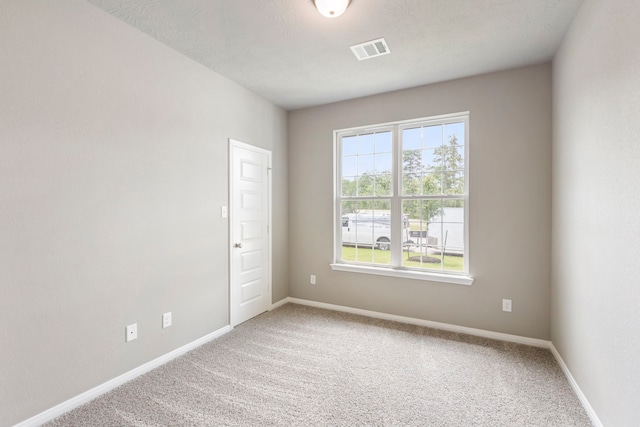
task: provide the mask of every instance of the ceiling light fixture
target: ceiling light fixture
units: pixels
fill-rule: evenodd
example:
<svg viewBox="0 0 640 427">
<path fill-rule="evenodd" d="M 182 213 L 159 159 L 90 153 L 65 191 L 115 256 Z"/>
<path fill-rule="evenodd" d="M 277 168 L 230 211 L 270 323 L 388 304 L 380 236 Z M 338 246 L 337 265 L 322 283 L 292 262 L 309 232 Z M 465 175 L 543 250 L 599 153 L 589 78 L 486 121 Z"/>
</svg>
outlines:
<svg viewBox="0 0 640 427">
<path fill-rule="evenodd" d="M 352 0 L 313 0 L 316 7 L 321 14 L 326 17 L 330 18 L 334 18 L 339 16 L 343 14 L 349 5 Z"/>
</svg>

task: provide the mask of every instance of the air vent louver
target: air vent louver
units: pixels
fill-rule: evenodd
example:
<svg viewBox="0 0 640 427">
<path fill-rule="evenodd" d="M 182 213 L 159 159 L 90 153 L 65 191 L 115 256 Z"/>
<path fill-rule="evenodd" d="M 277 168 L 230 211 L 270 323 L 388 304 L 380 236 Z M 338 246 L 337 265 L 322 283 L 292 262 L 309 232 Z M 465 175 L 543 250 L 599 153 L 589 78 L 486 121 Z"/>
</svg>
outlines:
<svg viewBox="0 0 640 427">
<path fill-rule="evenodd" d="M 350 47 L 353 52 L 358 59 L 359 60 L 363 60 L 391 53 L 384 38 L 378 39 L 355 45 Z"/>
</svg>

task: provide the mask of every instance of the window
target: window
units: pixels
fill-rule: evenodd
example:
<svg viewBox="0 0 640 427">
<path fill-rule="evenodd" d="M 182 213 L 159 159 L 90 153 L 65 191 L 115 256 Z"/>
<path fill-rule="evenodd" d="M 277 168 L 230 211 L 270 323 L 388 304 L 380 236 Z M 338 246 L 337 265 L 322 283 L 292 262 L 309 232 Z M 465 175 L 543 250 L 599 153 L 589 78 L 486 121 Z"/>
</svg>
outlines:
<svg viewBox="0 0 640 427">
<path fill-rule="evenodd" d="M 335 189 L 335 261 L 332 267 L 337 269 L 469 284 L 467 244 L 468 168 L 468 112 L 451 115 L 394 123 L 370 127 L 335 131 L 335 154 L 336 166 Z"/>
</svg>

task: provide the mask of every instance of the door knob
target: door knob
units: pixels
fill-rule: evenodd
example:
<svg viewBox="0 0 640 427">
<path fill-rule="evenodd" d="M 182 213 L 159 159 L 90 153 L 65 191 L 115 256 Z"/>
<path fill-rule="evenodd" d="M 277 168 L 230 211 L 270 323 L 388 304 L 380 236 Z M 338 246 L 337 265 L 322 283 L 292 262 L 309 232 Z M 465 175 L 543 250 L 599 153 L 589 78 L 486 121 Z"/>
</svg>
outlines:
<svg viewBox="0 0 640 427">
<path fill-rule="evenodd" d="M 236 248 L 242 248 L 242 243 L 235 243 L 234 246 Z"/>
</svg>

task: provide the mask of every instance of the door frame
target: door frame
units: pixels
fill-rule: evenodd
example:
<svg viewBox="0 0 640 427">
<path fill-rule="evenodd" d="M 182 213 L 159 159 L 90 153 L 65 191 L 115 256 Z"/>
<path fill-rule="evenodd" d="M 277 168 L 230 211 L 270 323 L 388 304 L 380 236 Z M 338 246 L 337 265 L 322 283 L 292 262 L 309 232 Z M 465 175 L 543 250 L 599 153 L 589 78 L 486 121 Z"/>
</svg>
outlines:
<svg viewBox="0 0 640 427">
<path fill-rule="evenodd" d="M 229 325 L 233 328 L 238 324 L 233 289 L 233 271 L 234 265 L 233 252 L 234 238 L 233 234 L 234 228 L 234 216 L 233 196 L 234 186 L 233 149 L 236 147 L 267 155 L 268 203 L 267 233 L 268 245 L 267 251 L 268 255 L 268 259 L 266 271 L 267 281 L 267 296 L 269 300 L 267 311 L 270 310 L 273 303 L 272 276 L 272 203 L 273 196 L 272 187 L 272 151 L 248 144 L 231 138 L 228 138 L 228 148 L 229 152 L 228 159 L 228 169 L 229 193 L 228 192 L 229 214 L 228 248 L 229 268 Z"/>
</svg>

